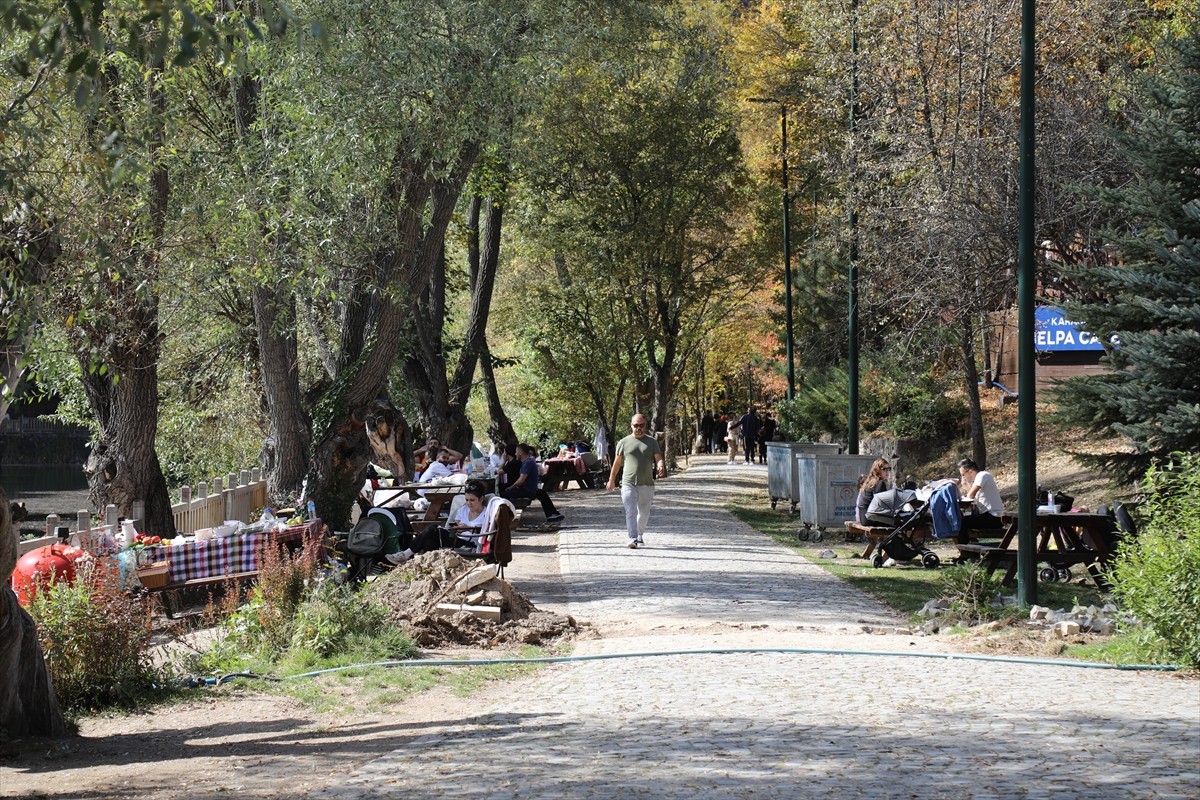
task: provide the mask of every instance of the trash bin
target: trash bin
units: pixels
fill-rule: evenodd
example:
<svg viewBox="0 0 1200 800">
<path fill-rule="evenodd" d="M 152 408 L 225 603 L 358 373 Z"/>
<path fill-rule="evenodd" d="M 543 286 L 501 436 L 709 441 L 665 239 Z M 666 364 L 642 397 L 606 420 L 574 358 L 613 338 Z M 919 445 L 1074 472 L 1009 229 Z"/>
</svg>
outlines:
<svg viewBox="0 0 1200 800">
<path fill-rule="evenodd" d="M 789 502 L 789 513 L 794 513 L 799 497 L 798 473 L 796 467 L 796 458 L 801 455 L 822 453 L 836 454 L 841 450 L 838 444 L 807 442 L 767 442 L 768 487 L 771 504 L 771 509 L 775 509 L 778 501 L 785 500 Z"/>
<path fill-rule="evenodd" d="M 846 521 L 854 519 L 859 476 L 867 472 L 877 456 L 821 453 L 796 455 L 795 466 L 798 489 L 797 495 L 801 523 L 807 528 L 843 528 Z"/>
</svg>

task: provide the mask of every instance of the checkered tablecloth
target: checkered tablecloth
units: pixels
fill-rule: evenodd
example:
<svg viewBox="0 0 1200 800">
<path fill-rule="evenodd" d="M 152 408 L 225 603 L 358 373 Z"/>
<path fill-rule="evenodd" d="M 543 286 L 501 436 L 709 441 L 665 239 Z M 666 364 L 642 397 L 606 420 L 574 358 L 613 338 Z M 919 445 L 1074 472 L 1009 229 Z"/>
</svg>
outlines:
<svg viewBox="0 0 1200 800">
<path fill-rule="evenodd" d="M 217 578 L 238 573 L 257 571 L 260 550 L 267 536 L 278 543 L 303 542 L 323 535 L 324 525 L 319 518 L 302 525 L 290 527 L 274 534 L 256 533 L 239 534 L 225 538 L 168 547 L 146 548 L 142 563 L 152 563 L 165 560 L 169 563 L 170 583 L 178 583 L 191 580 Z"/>
</svg>

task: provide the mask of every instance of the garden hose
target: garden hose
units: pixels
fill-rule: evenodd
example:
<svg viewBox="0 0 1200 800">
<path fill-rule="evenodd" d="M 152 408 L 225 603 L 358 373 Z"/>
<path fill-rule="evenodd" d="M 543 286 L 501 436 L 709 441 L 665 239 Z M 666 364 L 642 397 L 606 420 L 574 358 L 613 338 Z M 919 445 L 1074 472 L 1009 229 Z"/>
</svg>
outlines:
<svg viewBox="0 0 1200 800">
<path fill-rule="evenodd" d="M 1179 671 L 1179 665 L 1125 664 L 972 654 L 899 651 L 851 650 L 815 648 L 764 647 L 760 648 L 709 648 L 690 650 L 672 650 L 629 652 L 602 654 L 535 657 L 510 657 L 462 660 L 452 659 L 413 659 L 360 663 L 300 673 L 280 678 L 252 673 L 233 673 L 217 678 L 203 679 L 203 685 L 219 685 L 231 679 L 240 677 L 278 681 L 312 677 L 351 670 L 378 667 L 384 668 L 403 667 L 465 667 L 510 664 L 536 664 L 567 663 L 614 659 L 660 657 L 687 655 L 762 654 L 784 654 L 897 657 L 977 661 L 1088 669 L 1106 669 L 1126 671 Z"/>
</svg>

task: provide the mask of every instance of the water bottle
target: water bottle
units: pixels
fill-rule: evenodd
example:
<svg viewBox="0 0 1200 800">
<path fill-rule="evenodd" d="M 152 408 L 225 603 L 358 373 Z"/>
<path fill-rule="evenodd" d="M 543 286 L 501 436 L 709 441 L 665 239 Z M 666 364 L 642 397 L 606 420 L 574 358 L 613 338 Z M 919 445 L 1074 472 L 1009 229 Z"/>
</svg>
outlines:
<svg viewBox="0 0 1200 800">
<path fill-rule="evenodd" d="M 316 519 L 316 508 L 315 503 L 312 499 L 308 499 L 306 506 L 307 514 L 307 519 L 311 521 L 312 520 Z"/>
</svg>

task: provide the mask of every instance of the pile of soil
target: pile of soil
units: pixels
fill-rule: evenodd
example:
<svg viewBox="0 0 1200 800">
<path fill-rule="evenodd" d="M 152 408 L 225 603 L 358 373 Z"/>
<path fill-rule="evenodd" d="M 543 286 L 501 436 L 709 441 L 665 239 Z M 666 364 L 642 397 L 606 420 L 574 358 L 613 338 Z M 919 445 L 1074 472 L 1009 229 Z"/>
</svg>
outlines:
<svg viewBox="0 0 1200 800">
<path fill-rule="evenodd" d="M 572 616 L 539 610 L 526 596 L 516 591 L 506 579 L 494 577 L 463 589 L 458 588 L 463 579 L 483 571 L 494 572 L 495 566 L 463 558 L 449 550 L 439 550 L 420 555 L 373 581 L 368 589 L 389 609 L 392 620 L 422 647 L 461 645 L 489 648 L 507 644 L 551 645 L 573 639 L 581 629 Z M 454 604 L 500 608 L 500 619 L 486 619 L 469 612 L 439 613 L 438 604 Z"/>
</svg>

